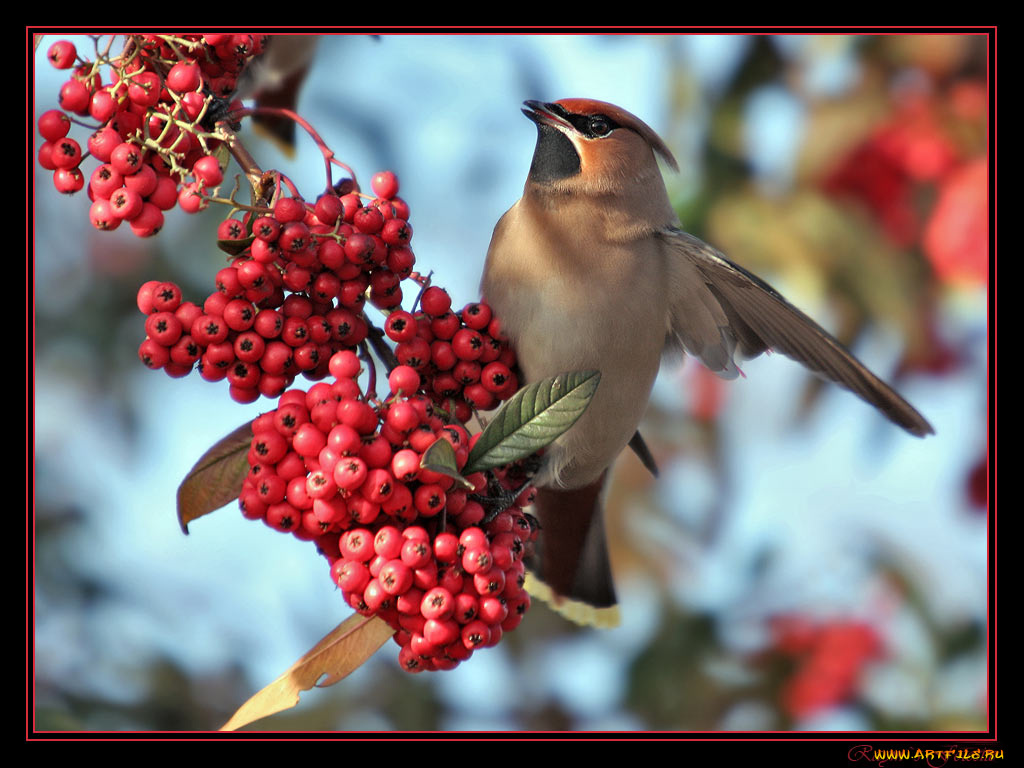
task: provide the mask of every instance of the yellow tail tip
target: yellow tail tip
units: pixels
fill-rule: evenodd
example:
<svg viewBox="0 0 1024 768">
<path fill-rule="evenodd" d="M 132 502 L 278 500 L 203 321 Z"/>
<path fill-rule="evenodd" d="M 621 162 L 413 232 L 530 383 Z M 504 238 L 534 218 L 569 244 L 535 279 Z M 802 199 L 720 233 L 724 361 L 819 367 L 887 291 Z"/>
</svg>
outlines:
<svg viewBox="0 0 1024 768">
<path fill-rule="evenodd" d="M 527 572 L 525 582 L 525 589 L 533 597 L 541 600 L 546 603 L 557 613 L 567 619 L 579 625 L 601 628 L 612 628 L 621 625 L 621 616 L 619 606 L 615 605 L 601 608 L 560 596 L 554 593 L 550 587 L 531 573 Z"/>
</svg>

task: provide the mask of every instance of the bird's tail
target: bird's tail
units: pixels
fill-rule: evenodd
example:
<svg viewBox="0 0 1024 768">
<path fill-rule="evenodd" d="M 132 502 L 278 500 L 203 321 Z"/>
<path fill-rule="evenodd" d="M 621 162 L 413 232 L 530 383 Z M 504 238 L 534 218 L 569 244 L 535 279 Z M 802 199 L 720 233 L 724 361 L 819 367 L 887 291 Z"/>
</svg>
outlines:
<svg viewBox="0 0 1024 768">
<path fill-rule="evenodd" d="M 602 627 L 616 626 L 619 622 L 619 613 L 608 555 L 602 508 L 602 493 L 607 472 L 591 485 L 577 489 L 538 488 L 533 511 L 540 524 L 540 534 L 533 557 L 528 561 L 527 592 L 549 603 L 557 612 L 577 623 Z"/>
</svg>

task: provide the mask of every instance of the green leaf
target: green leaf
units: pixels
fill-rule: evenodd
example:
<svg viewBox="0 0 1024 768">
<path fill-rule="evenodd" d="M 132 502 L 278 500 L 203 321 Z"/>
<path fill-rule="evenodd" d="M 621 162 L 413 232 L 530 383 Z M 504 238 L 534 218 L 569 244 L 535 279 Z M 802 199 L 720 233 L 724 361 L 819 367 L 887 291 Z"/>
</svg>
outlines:
<svg viewBox="0 0 1024 768">
<path fill-rule="evenodd" d="M 448 440 L 439 437 L 424 453 L 421 458 L 420 467 L 453 478 L 465 488 L 469 490 L 473 489 L 474 485 L 463 477 L 458 468 L 454 448 Z"/>
<path fill-rule="evenodd" d="M 217 244 L 218 248 L 232 256 L 238 256 L 248 249 L 256 238 L 252 235 L 242 239 L 218 239 Z"/>
<path fill-rule="evenodd" d="M 253 436 L 251 422 L 247 422 L 219 441 L 203 454 L 190 471 L 179 487 L 177 497 L 178 519 L 184 533 L 188 533 L 188 525 L 191 521 L 222 507 L 238 497 L 244 480 L 249 469 L 247 455 Z"/>
<path fill-rule="evenodd" d="M 467 474 L 505 465 L 528 456 L 551 443 L 570 428 L 588 407 L 600 381 L 600 372 L 595 370 L 564 373 L 529 385 L 515 394 L 495 415 L 471 451 L 463 471 Z"/>
</svg>

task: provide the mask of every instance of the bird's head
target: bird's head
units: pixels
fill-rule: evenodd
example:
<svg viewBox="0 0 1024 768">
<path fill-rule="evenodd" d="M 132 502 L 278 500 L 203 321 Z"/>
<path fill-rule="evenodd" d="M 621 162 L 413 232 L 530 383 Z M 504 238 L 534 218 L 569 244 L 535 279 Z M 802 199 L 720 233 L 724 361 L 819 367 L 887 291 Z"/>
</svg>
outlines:
<svg viewBox="0 0 1024 768">
<path fill-rule="evenodd" d="M 529 176 L 528 183 L 562 192 L 601 194 L 615 193 L 636 184 L 648 184 L 654 176 L 660 178 L 656 160 L 657 155 L 676 171 L 678 166 L 668 147 L 648 125 L 624 109 L 605 102 L 589 99 L 564 99 L 553 103 L 526 101 L 523 113 L 538 125 L 538 138 Z"/>
</svg>

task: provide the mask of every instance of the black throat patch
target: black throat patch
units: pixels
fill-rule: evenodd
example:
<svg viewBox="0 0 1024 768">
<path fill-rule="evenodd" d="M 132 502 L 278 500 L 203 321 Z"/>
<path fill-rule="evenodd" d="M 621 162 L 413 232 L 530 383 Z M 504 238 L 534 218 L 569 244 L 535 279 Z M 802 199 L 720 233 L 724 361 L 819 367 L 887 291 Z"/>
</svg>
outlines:
<svg viewBox="0 0 1024 768">
<path fill-rule="evenodd" d="M 538 123 L 538 138 L 530 169 L 529 180 L 540 183 L 555 181 L 578 174 L 581 169 L 580 158 L 573 144 L 560 130 L 542 123 Z"/>
</svg>

